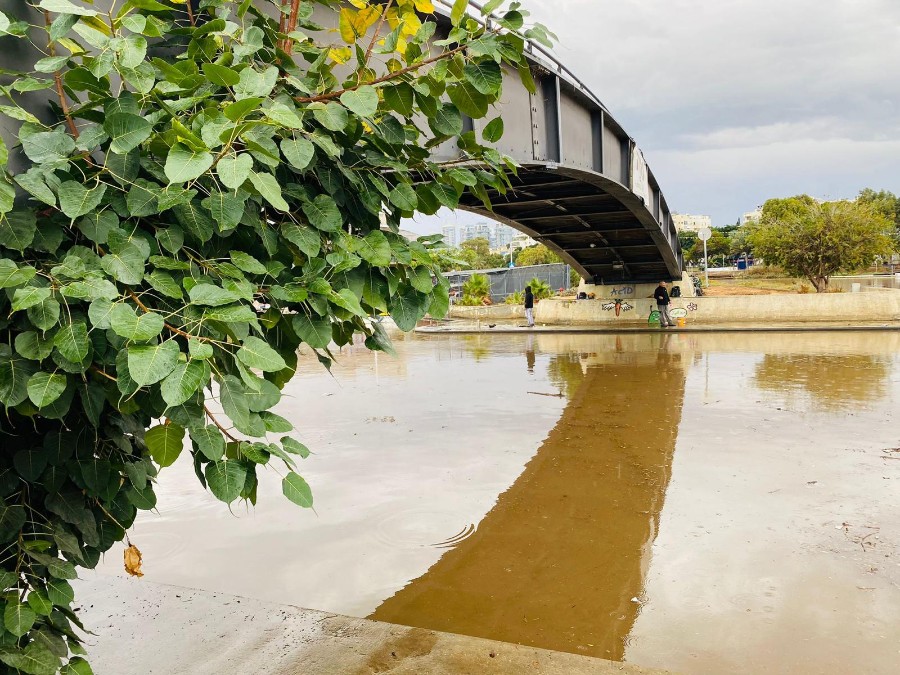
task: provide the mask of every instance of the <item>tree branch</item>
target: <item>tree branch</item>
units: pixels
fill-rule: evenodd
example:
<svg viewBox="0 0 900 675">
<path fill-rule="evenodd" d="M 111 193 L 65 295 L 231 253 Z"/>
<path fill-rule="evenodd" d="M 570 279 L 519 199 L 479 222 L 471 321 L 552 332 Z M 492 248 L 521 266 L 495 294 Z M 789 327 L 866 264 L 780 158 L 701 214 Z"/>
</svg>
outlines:
<svg viewBox="0 0 900 675">
<path fill-rule="evenodd" d="M 209 418 L 220 431 L 228 438 L 232 441 L 239 442 L 240 440 L 232 435 L 217 419 L 209 409 L 208 406 L 204 405 L 204 410 L 206 414 Z"/>
<path fill-rule="evenodd" d="M 171 332 L 187 338 L 192 338 L 204 342 L 215 342 L 215 340 L 201 336 L 193 335 L 169 324 L 164 322 L 164 326 Z M 146 313 L 150 313 L 151 311 L 130 288 L 128 290 L 129 295 L 138 306 L 141 309 Z"/>
<path fill-rule="evenodd" d="M 80 136 L 78 130 L 70 113 L 67 97 L 63 88 L 61 73 L 57 70 L 54 74 L 55 87 L 66 122 L 72 136 L 77 139 Z M 54 43 L 51 39 L 48 43 L 48 49 L 50 56 L 56 56 L 56 48 Z M 49 11 L 44 11 L 45 24 L 49 27 L 52 22 Z"/>
<path fill-rule="evenodd" d="M 296 97 L 293 99 L 299 103 L 306 103 L 319 102 L 338 98 L 344 93 L 356 90 L 365 85 L 374 85 L 393 80 L 408 73 L 416 71 L 422 67 L 449 57 L 466 49 L 466 45 L 463 45 L 439 55 L 425 60 L 371 81 L 359 84 L 337 91 L 312 97 Z"/>
<path fill-rule="evenodd" d="M 391 8 L 394 0 L 388 0 L 388 2 L 384 8 L 370 43 L 365 54 L 365 60 L 367 64 L 370 57 L 379 36 L 384 23 L 387 17 L 388 12 Z"/>
</svg>

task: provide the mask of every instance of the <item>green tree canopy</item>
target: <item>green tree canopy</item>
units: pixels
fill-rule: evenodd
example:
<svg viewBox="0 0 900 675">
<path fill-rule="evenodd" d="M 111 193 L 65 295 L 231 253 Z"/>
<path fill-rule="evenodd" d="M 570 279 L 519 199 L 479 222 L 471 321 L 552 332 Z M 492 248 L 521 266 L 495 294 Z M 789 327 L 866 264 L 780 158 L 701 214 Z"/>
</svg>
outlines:
<svg viewBox="0 0 900 675">
<path fill-rule="evenodd" d="M 409 243 L 397 233 L 400 218 L 455 207 L 465 189 L 487 202 L 487 186 L 504 191 L 512 163 L 465 126 L 464 117 L 485 118 L 502 92 L 502 68 L 517 73 L 535 91 L 524 49 L 525 39 L 550 42 L 541 25 L 526 27 L 519 3 L 484 24 L 468 14 L 465 0 L 453 3 L 448 34 L 439 34 L 430 1 L 202 0 L 198 3 L 146 0 L 113 3 L 109 13 L 89 0 L 35 0 L 14 17 L 0 13 L 0 32 L 35 46 L 35 63 L 19 72 L 3 71 L 11 83 L 0 87 L 5 129 L 15 122 L 24 162 L 8 163 L 7 146 L 0 144 L 0 432 L 4 451 L 0 457 L 0 579 L 3 585 L 0 662 L 23 673 L 91 672 L 82 658 L 71 584 L 79 567 L 95 567 L 102 553 L 124 538 L 140 509 L 153 509 L 158 472 L 186 454 L 202 484 L 223 502 L 257 501 L 257 470 L 279 463 L 284 496 L 304 508 L 313 505 L 312 492 L 296 468 L 308 452 L 290 422 L 272 411 L 297 367 L 301 344 L 315 361 L 330 366 L 332 345 L 346 345 L 361 333 L 371 349 L 391 350 L 383 328 L 369 318 L 386 312 L 406 331 L 427 312 L 443 316 L 448 305 L 447 283 L 438 273 L 430 236 Z M 447 144 L 459 149 L 459 159 L 445 166 L 431 159 L 431 148 Z M 316 8 L 331 12 L 335 32 L 313 20 Z M 43 96 L 52 96 L 57 119 L 48 122 Z M 488 124 L 492 141 L 500 124 Z M 130 549 L 133 570 L 139 552 Z"/>
<path fill-rule="evenodd" d="M 536 265 L 562 263 L 561 258 L 544 244 L 538 244 L 521 250 L 515 258 L 515 263 L 517 267 Z"/>
<path fill-rule="evenodd" d="M 809 279 L 819 293 L 827 290 L 829 279 L 834 273 L 854 271 L 870 265 L 875 256 L 889 253 L 894 245 L 891 238 L 892 224 L 877 208 L 867 203 L 842 201 L 818 203 L 810 197 L 803 195 L 798 197 L 768 200 L 764 205 L 760 222 L 751 224 L 749 239 L 756 254 L 770 263 L 780 265 L 792 276 Z"/>
</svg>

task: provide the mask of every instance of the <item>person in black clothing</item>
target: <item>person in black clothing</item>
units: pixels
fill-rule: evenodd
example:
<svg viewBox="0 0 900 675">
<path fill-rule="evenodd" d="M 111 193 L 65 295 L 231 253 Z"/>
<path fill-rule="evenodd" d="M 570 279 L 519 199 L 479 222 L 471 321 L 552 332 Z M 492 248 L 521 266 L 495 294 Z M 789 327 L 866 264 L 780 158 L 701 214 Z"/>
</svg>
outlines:
<svg viewBox="0 0 900 675">
<path fill-rule="evenodd" d="M 661 281 L 655 290 L 654 295 L 659 313 L 660 323 L 661 327 L 673 327 L 674 323 L 669 315 L 668 308 L 670 301 L 669 295 L 667 289 L 667 285 L 665 281 Z"/>
<path fill-rule="evenodd" d="M 530 285 L 525 287 L 524 294 L 524 304 L 526 319 L 529 328 L 534 326 L 533 308 L 534 304 L 534 297 Z"/>
</svg>

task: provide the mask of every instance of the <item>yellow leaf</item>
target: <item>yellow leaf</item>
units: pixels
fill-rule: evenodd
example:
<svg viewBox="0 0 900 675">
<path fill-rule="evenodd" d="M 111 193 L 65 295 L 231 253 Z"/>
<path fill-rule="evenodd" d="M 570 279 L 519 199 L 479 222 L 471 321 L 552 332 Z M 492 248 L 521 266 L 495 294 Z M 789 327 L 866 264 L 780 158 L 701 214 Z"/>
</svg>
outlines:
<svg viewBox="0 0 900 675">
<path fill-rule="evenodd" d="M 365 9 L 368 5 L 367 0 L 349 0 L 350 4 L 351 4 L 359 9 Z"/>
<path fill-rule="evenodd" d="M 429 14 L 433 14 L 435 12 L 435 8 L 431 1 L 432 0 L 414 0 L 414 3 L 417 10 L 423 13 Z"/>
<path fill-rule="evenodd" d="M 145 576 L 141 570 L 142 560 L 142 555 L 138 548 L 130 544 L 124 551 L 124 564 L 126 572 L 130 575 L 140 577 Z"/>
<path fill-rule="evenodd" d="M 343 64 L 349 61 L 352 55 L 352 50 L 348 47 L 341 48 L 331 48 L 329 51 L 329 56 L 335 63 Z"/>
<path fill-rule="evenodd" d="M 416 34 L 422 24 L 418 16 L 415 12 L 408 12 L 403 17 L 403 27 L 401 33 L 405 36 L 412 36 Z"/>
<path fill-rule="evenodd" d="M 392 7 L 388 10 L 387 17 L 387 21 L 392 30 L 396 28 L 400 23 L 400 18 L 396 8 Z"/>
<path fill-rule="evenodd" d="M 77 55 L 82 54 L 87 52 L 76 42 L 68 38 L 62 37 L 57 39 L 57 43 L 66 49 L 69 50 L 72 55 Z"/>
<path fill-rule="evenodd" d="M 381 14 L 381 8 L 372 6 L 356 12 L 349 8 L 343 8 L 340 13 L 339 26 L 341 35 L 345 42 L 351 44 L 355 43 L 358 38 L 366 34 L 369 28 L 376 23 Z"/>
</svg>

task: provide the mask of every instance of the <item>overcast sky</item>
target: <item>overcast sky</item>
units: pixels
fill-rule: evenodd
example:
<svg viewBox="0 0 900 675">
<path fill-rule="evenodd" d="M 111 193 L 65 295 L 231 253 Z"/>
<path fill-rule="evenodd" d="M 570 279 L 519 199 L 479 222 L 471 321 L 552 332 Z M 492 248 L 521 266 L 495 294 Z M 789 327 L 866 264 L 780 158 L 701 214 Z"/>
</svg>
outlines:
<svg viewBox="0 0 900 675">
<path fill-rule="evenodd" d="M 548 26 L 560 38 L 554 53 L 597 95 L 642 150 L 673 212 L 712 215 L 714 226 L 728 225 L 769 198 L 805 193 L 821 198 L 853 198 L 863 187 L 900 191 L 900 0 L 522 0 L 534 18 Z M 410 229 L 434 231 L 440 219 L 422 219 Z M 473 216 L 459 215 L 460 222 Z"/>
</svg>

